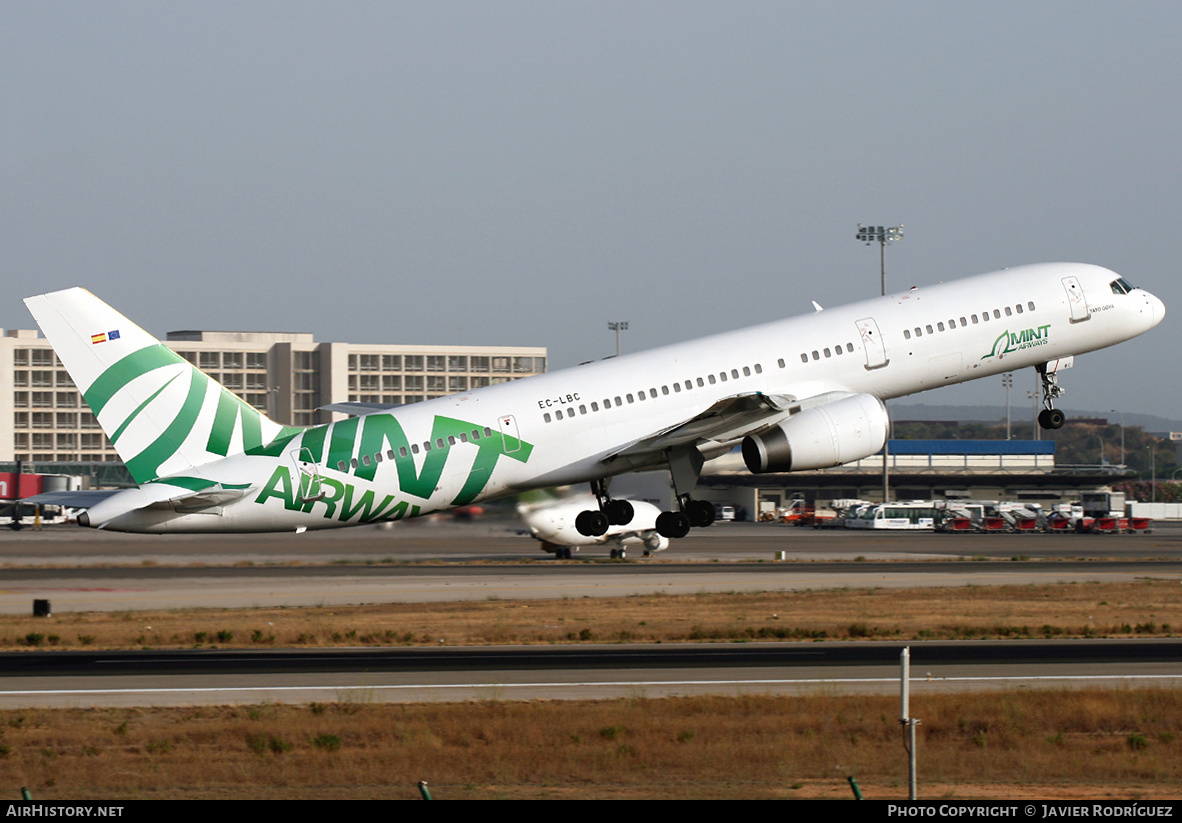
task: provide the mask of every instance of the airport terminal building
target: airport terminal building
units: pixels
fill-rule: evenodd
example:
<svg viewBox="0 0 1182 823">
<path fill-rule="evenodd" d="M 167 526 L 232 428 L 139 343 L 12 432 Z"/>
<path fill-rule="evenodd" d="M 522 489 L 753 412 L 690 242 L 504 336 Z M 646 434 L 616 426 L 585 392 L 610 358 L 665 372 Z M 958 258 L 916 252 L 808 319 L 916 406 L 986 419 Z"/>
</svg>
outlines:
<svg viewBox="0 0 1182 823">
<path fill-rule="evenodd" d="M 263 332 L 180 331 L 168 333 L 164 344 L 278 423 L 306 426 L 331 421 L 332 413 L 316 411 L 318 407 L 345 400 L 371 403 L 406 404 L 534 375 L 547 370 L 547 348 L 535 347 L 401 345 L 317 342 L 311 333 Z M 0 330 L 0 462 L 67 463 L 119 462 L 119 458 L 47 340 L 34 330 Z"/>
</svg>

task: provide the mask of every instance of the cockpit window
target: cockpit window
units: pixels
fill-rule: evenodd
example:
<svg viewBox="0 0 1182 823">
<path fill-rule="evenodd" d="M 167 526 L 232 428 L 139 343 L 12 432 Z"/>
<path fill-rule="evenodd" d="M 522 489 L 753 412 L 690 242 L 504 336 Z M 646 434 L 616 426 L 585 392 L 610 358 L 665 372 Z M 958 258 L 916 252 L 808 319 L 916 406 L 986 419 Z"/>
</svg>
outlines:
<svg viewBox="0 0 1182 823">
<path fill-rule="evenodd" d="M 1110 284 L 1112 292 L 1116 294 L 1128 294 L 1135 288 L 1122 278 L 1119 278 Z"/>
</svg>

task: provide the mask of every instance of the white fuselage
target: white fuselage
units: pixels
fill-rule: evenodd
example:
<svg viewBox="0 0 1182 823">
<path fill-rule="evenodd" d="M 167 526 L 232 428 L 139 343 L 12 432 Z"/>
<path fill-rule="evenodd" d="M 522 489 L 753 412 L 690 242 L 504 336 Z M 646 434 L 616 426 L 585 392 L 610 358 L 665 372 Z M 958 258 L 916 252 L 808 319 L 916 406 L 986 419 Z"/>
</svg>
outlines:
<svg viewBox="0 0 1182 823">
<path fill-rule="evenodd" d="M 107 521 L 106 528 L 139 531 L 261 531 L 325 528 L 413 516 L 534 488 L 584 482 L 664 463 L 661 451 L 630 448 L 701 415 L 721 400 L 738 395 L 784 396 L 800 401 L 830 395 L 866 394 L 885 399 L 1037 365 L 1115 344 L 1146 332 L 1162 319 L 1165 309 L 1156 297 L 1140 289 L 1119 292 L 1111 285 L 1119 276 L 1104 268 L 1083 264 L 1041 264 L 911 290 L 807 315 L 589 364 L 308 429 L 267 453 L 231 457 L 187 471 L 184 476 L 249 490 L 228 505 L 190 514 L 163 506 L 132 511 Z M 706 435 L 697 446 L 706 456 L 734 445 Z"/>
</svg>

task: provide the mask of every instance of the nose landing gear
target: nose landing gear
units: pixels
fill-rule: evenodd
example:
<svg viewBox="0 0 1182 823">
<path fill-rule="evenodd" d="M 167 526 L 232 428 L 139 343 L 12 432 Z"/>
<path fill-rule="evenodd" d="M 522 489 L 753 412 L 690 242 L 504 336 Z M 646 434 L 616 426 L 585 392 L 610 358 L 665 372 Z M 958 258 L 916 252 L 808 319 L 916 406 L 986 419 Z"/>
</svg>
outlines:
<svg viewBox="0 0 1182 823">
<path fill-rule="evenodd" d="M 1055 400 L 1063 395 L 1066 391 L 1057 383 L 1057 372 L 1047 370 L 1048 363 L 1035 366 L 1042 383 L 1042 392 L 1044 409 L 1038 414 L 1038 421 L 1041 428 L 1051 430 L 1062 428 L 1066 421 L 1065 413 L 1054 407 Z"/>
</svg>

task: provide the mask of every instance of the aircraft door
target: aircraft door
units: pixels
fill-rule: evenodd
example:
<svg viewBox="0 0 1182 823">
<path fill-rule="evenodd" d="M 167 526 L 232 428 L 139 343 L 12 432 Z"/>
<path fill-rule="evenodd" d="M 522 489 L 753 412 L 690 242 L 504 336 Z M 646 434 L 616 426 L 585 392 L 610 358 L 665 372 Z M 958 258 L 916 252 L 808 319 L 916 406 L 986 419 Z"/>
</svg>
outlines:
<svg viewBox="0 0 1182 823">
<path fill-rule="evenodd" d="M 875 320 L 871 318 L 866 318 L 855 321 L 866 356 L 866 368 L 869 370 L 881 368 L 889 364 L 889 360 L 885 350 L 885 346 Z"/>
<path fill-rule="evenodd" d="M 1077 276 L 1068 276 L 1061 279 L 1066 292 L 1071 315 L 1071 323 L 1077 323 L 1087 320 L 1090 316 L 1085 294 Z"/>
<path fill-rule="evenodd" d="M 297 473 L 292 476 L 298 479 L 298 489 L 297 494 L 300 502 L 304 503 L 319 500 L 326 496 L 326 492 L 322 490 L 318 465 L 309 447 L 302 447 L 289 453 Z"/>
<path fill-rule="evenodd" d="M 517 423 L 513 415 L 503 415 L 498 419 L 500 431 L 502 435 L 505 454 L 517 451 L 520 447 L 520 438 Z"/>
</svg>

